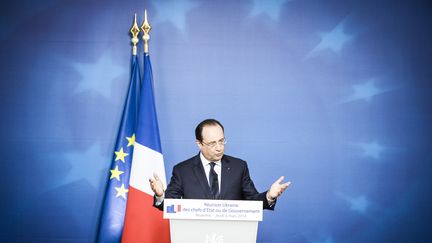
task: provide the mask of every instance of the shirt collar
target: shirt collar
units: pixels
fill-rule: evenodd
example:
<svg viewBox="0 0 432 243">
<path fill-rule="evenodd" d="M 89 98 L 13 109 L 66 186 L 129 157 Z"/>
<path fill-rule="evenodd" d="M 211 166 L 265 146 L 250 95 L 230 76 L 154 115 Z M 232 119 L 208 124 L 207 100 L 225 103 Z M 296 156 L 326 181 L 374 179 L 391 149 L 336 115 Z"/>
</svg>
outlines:
<svg viewBox="0 0 432 243">
<path fill-rule="evenodd" d="M 200 158 L 202 162 L 203 166 L 205 166 L 209 165 L 209 163 L 213 162 L 208 160 L 203 156 L 203 155 L 200 151 Z M 221 164 L 221 160 L 217 161 L 214 161 L 216 165 L 216 166 L 220 166 Z"/>
</svg>

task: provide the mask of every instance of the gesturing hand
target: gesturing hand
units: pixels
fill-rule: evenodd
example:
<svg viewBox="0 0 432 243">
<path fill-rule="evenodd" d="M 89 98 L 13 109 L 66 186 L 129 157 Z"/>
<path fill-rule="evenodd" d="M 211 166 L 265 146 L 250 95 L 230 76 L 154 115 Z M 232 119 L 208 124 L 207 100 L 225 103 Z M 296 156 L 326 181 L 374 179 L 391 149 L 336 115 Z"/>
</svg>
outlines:
<svg viewBox="0 0 432 243">
<path fill-rule="evenodd" d="M 157 173 L 154 173 L 153 176 L 155 178 L 149 178 L 150 186 L 152 190 L 155 194 L 155 195 L 159 197 L 163 196 L 164 192 L 164 187 L 162 182 L 158 176 Z"/>
<path fill-rule="evenodd" d="M 284 176 L 281 176 L 280 178 L 273 183 L 267 194 L 268 197 L 272 200 L 276 199 L 278 197 L 288 188 L 291 183 L 292 182 L 287 182 L 282 184 L 283 179 L 284 181 Z"/>
</svg>

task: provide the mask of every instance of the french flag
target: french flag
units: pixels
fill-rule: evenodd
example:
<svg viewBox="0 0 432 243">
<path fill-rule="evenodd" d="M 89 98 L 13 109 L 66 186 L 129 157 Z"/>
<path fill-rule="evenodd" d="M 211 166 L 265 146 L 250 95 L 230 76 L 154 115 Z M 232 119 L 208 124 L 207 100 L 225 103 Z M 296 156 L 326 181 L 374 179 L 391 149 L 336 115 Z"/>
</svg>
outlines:
<svg viewBox="0 0 432 243">
<path fill-rule="evenodd" d="M 135 243 L 139 242 L 148 243 L 161 243 L 170 242 L 169 227 L 169 221 L 163 218 L 163 213 L 156 208 L 152 206 L 154 194 L 150 187 L 149 178 L 153 176 L 153 173 L 157 173 L 166 186 L 166 179 L 164 163 L 160 140 L 153 88 L 152 69 L 148 53 L 144 53 L 144 73 L 139 102 L 137 125 L 135 135 L 136 135 L 130 172 L 129 187 L 122 238 L 122 242 L 126 242 Z"/>
</svg>

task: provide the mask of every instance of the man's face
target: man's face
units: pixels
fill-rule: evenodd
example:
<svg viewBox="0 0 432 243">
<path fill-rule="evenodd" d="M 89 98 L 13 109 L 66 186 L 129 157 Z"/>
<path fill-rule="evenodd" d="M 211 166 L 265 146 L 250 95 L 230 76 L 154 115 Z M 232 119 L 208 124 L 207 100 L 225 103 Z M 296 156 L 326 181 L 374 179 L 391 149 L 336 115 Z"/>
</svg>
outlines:
<svg viewBox="0 0 432 243">
<path fill-rule="evenodd" d="M 206 159 L 210 161 L 217 161 L 221 159 L 224 153 L 224 133 L 221 127 L 217 125 L 211 125 L 207 126 L 204 126 L 202 132 L 202 142 L 198 141 L 196 142 L 199 147 L 201 152 Z"/>
</svg>

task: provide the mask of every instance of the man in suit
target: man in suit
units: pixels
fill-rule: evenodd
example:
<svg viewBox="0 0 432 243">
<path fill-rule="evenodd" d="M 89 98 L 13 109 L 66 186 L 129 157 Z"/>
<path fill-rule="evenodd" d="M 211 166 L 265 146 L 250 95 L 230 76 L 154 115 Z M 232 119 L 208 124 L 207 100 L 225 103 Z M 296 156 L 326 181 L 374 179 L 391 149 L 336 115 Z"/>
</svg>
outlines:
<svg viewBox="0 0 432 243">
<path fill-rule="evenodd" d="M 155 195 L 154 206 L 163 210 L 163 198 L 204 199 L 245 200 L 258 200 L 263 201 L 263 208 L 273 210 L 277 199 L 290 184 L 290 182 L 282 183 L 284 176 L 281 177 L 273 183 L 268 191 L 261 193 L 257 191 L 252 180 L 251 180 L 246 162 L 240 159 L 223 154 L 226 142 L 224 134 L 224 127 L 219 121 L 212 119 L 208 119 L 201 122 L 195 129 L 196 142 L 200 150 L 199 154 L 189 159 L 178 164 L 174 167 L 171 179 L 165 191 L 162 183 L 156 174 L 150 180 L 150 185 Z"/>
</svg>

